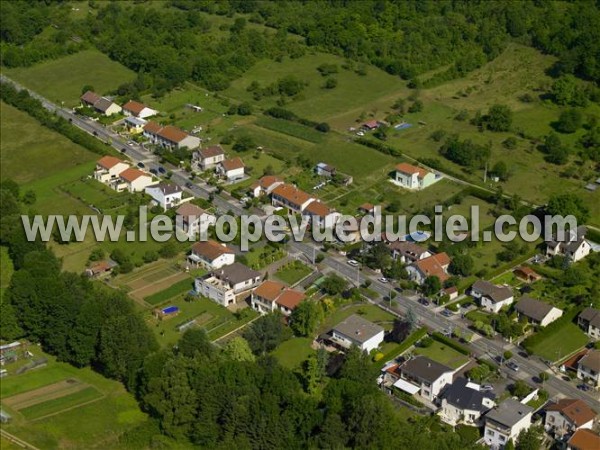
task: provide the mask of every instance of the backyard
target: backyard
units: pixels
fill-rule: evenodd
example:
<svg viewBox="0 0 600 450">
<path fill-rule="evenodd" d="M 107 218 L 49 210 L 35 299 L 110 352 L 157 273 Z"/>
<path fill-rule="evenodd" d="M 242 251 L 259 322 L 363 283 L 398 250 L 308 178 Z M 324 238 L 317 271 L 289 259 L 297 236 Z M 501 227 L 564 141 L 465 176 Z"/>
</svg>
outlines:
<svg viewBox="0 0 600 450">
<path fill-rule="evenodd" d="M 454 369 L 461 367 L 469 361 L 468 357 L 444 344 L 434 340 L 428 347 L 417 347 L 413 350 L 415 354 L 425 356 L 439 363 Z"/>
</svg>

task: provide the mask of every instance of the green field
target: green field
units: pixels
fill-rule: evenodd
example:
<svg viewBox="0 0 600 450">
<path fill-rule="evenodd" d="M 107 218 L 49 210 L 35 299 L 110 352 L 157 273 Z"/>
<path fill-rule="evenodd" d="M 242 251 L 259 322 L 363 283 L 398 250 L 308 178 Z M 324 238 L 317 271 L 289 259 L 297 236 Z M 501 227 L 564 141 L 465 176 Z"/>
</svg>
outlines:
<svg viewBox="0 0 600 450">
<path fill-rule="evenodd" d="M 544 339 L 532 347 L 533 352 L 544 359 L 551 361 L 559 361 L 578 350 L 584 347 L 589 340 L 588 336 L 574 323 L 567 322 L 561 327 L 555 330 Z"/>
<path fill-rule="evenodd" d="M 12 261 L 9 256 L 7 247 L 1 246 L 0 249 L 0 304 L 2 301 L 5 289 L 7 289 L 10 283 L 14 269 Z"/>
<path fill-rule="evenodd" d="M 132 81 L 135 77 L 135 73 L 96 50 L 85 50 L 75 54 L 23 68 L 5 69 L 4 74 L 12 78 L 49 99 L 51 101 L 59 103 L 64 102 L 65 106 L 73 107 L 79 104 L 79 100 L 83 86 L 91 85 L 98 94 L 106 94 L 115 89 L 122 84 Z"/>
<path fill-rule="evenodd" d="M 166 301 L 180 294 L 186 293 L 193 288 L 193 280 L 189 279 L 185 279 L 174 284 L 170 286 L 170 287 L 155 294 L 145 297 L 144 301 L 151 305 L 157 305 Z"/>
<path fill-rule="evenodd" d="M 102 398 L 102 395 L 99 391 L 92 387 L 88 387 L 75 393 L 34 405 L 20 410 L 19 413 L 23 415 L 27 420 L 34 420 L 72 408 L 74 408 L 85 403 L 91 402 Z"/>
<path fill-rule="evenodd" d="M 316 352 L 311 348 L 312 338 L 306 338 L 294 337 L 279 345 L 271 354 L 276 357 L 280 364 L 285 367 L 291 369 L 298 369 L 301 365 L 311 354 Z"/>
<path fill-rule="evenodd" d="M 90 173 L 93 166 L 90 162 L 99 159 L 98 156 L 75 144 L 61 135 L 42 126 L 34 119 L 28 115 L 5 103 L 1 103 L 0 126 L 2 130 L 0 137 L 0 174 L 3 179 L 10 178 L 21 184 L 43 179 L 73 167 L 83 167 L 90 168 Z"/>
<path fill-rule="evenodd" d="M 415 348 L 414 353 L 418 355 L 422 355 L 430 358 L 431 359 L 454 369 L 461 367 L 469 361 L 468 357 L 451 348 L 446 345 L 436 341 L 435 341 L 427 348 L 419 347 Z"/>
<path fill-rule="evenodd" d="M 286 267 L 283 267 L 275 273 L 275 277 L 288 284 L 289 285 L 293 285 L 295 284 L 307 276 L 312 272 L 312 268 L 303 264 L 299 262 L 295 261 Z"/>
<path fill-rule="evenodd" d="M 391 314 L 374 305 L 368 304 L 358 304 L 360 305 L 345 306 L 338 309 L 328 316 L 324 322 L 319 328 L 319 332 L 325 332 L 344 320 L 348 317 L 354 314 L 358 314 L 365 319 L 377 324 L 388 330 L 392 329 L 395 317 Z"/>
<path fill-rule="evenodd" d="M 86 178 L 61 185 L 61 190 L 73 197 L 79 200 L 86 205 L 92 205 L 105 213 L 111 212 L 124 206 L 134 197 L 126 192 L 118 192 L 95 180 Z"/>
<path fill-rule="evenodd" d="M 260 117 L 254 122 L 257 126 L 284 134 L 313 143 L 320 143 L 324 140 L 325 134 L 314 129 L 298 123 L 286 120 L 273 118 L 264 116 L 266 117 Z"/>
<path fill-rule="evenodd" d="M 72 395 L 49 401 L 24 409 L 19 413 L 3 406 L 13 417 L 12 423 L 2 425 L 5 430 L 41 449 L 55 450 L 64 448 L 81 449 L 123 449 L 118 437 L 126 431 L 143 424 L 147 419 L 145 414 L 139 410 L 136 400 L 120 383 L 105 378 L 88 368 L 78 369 L 67 364 L 56 362 L 53 357 L 41 354 L 37 348 L 29 347 L 37 356 L 43 356 L 49 359 L 48 365 L 19 375 L 12 374 L 2 380 L 0 387 L 0 398 L 4 399 L 13 395 L 23 393 L 67 379 L 75 378 L 91 386 Z M 49 414 L 53 415 L 33 421 L 29 419 L 41 417 Z M 81 403 L 94 400 L 90 404 L 81 405 Z M 70 407 L 74 408 L 63 412 L 58 412 Z M 11 366 L 4 366 L 11 372 Z"/>
</svg>

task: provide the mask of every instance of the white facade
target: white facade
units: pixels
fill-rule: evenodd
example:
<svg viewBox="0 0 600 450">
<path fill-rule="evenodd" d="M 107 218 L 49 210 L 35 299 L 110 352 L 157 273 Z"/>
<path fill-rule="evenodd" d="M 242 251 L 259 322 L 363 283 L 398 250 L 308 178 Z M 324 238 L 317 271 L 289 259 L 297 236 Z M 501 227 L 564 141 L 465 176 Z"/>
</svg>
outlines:
<svg viewBox="0 0 600 450">
<path fill-rule="evenodd" d="M 222 165 L 218 165 L 217 168 L 217 172 L 221 174 L 226 178 L 229 180 L 232 180 L 239 179 L 244 177 L 245 169 L 244 167 L 239 167 L 234 169 L 226 170 Z"/>
<path fill-rule="evenodd" d="M 224 307 L 230 306 L 235 303 L 235 290 L 228 284 L 223 282 L 214 276 L 211 276 L 206 278 L 197 278 L 195 281 L 195 290 L 198 294 L 208 298 Z"/>
<path fill-rule="evenodd" d="M 214 226 L 216 223 L 216 218 L 214 215 L 204 212 L 200 216 L 196 217 L 190 216 L 192 217 L 184 218 L 178 215 L 176 224 L 181 230 L 191 236 L 203 235 L 207 233 L 210 226 Z"/>
<path fill-rule="evenodd" d="M 232 264 L 235 262 L 235 253 L 225 253 L 213 259 L 210 259 L 202 255 L 197 254 L 192 249 L 192 255 L 195 255 L 199 260 L 198 262 L 203 266 L 208 269 L 218 269 L 224 266 Z"/>
<path fill-rule="evenodd" d="M 358 341 L 337 331 L 338 330 L 332 330 L 332 337 L 342 345 L 348 348 L 355 345 L 364 351 L 369 352 L 379 347 L 379 345 L 383 342 L 384 338 L 384 330 L 369 339 L 363 342 Z"/>
<path fill-rule="evenodd" d="M 166 191 L 161 185 L 157 185 L 153 186 L 149 186 L 145 188 L 145 192 L 152 197 L 155 202 L 162 207 L 165 211 L 170 208 L 178 205 L 181 203 L 182 195 L 182 190 L 179 188 L 177 191 L 173 192 Z"/>
<path fill-rule="evenodd" d="M 113 166 L 108 169 L 97 164 L 94 173 L 94 177 L 96 180 L 106 184 L 110 184 L 113 181 L 117 180 L 120 173 L 129 168 L 128 164 L 124 162 L 119 162 Z"/>
<path fill-rule="evenodd" d="M 507 307 L 514 301 L 514 296 L 501 301 L 493 302 L 489 297 L 483 296 L 480 300 L 481 307 L 485 310 L 489 312 L 495 313 L 499 313 L 502 308 Z"/>
<path fill-rule="evenodd" d="M 540 323 L 540 325 L 545 327 L 559 318 L 563 315 L 563 311 L 557 308 L 553 307 L 551 311 L 544 317 Z"/>
<path fill-rule="evenodd" d="M 529 412 L 522 415 L 523 416 L 510 426 L 507 426 L 486 417 L 484 432 L 484 443 L 494 449 L 503 448 L 510 439 L 515 443 L 519 434 L 524 430 L 528 429 L 531 425 L 532 412 Z"/>
<path fill-rule="evenodd" d="M 442 399 L 441 408 L 439 412 L 440 416 L 444 422 L 454 425 L 460 423 L 472 426 L 477 426 L 483 414 L 480 410 L 461 408 L 449 403 L 446 399 Z M 492 408 L 495 404 L 491 399 L 487 399 L 487 408 Z"/>
<path fill-rule="evenodd" d="M 191 135 L 188 135 L 187 137 L 177 143 L 176 145 L 178 148 L 182 148 L 186 147 L 189 149 L 194 149 L 198 147 L 199 147 L 201 142 L 199 138 Z"/>
<path fill-rule="evenodd" d="M 126 190 L 131 193 L 136 192 L 142 192 L 147 187 L 153 184 L 154 182 L 151 176 L 147 175 L 142 175 L 132 180 L 128 180 L 121 177 L 119 182 L 114 184 L 113 186 L 117 191 L 121 191 Z"/>
<path fill-rule="evenodd" d="M 121 106 L 120 106 L 114 102 L 110 104 L 110 106 L 102 113 L 106 116 L 111 116 L 111 115 L 120 113 L 122 110 Z"/>
<path fill-rule="evenodd" d="M 546 411 L 544 426 L 547 431 L 554 430 L 559 434 L 562 435 L 573 432 L 578 429 L 584 428 L 585 429 L 592 429 L 594 419 L 592 419 L 582 425 L 578 426 L 562 413 L 559 411 Z"/>
</svg>

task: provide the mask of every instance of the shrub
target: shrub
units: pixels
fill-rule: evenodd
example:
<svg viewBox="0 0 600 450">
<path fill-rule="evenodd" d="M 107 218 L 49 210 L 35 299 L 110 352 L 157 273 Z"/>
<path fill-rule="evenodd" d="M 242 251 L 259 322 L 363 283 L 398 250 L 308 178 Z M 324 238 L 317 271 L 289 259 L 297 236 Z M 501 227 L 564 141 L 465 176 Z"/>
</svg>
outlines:
<svg viewBox="0 0 600 450">
<path fill-rule="evenodd" d="M 466 355 L 470 355 L 469 349 L 463 346 L 454 340 L 445 336 L 438 332 L 431 333 L 431 337 L 437 341 L 445 344 L 462 354 Z"/>
</svg>

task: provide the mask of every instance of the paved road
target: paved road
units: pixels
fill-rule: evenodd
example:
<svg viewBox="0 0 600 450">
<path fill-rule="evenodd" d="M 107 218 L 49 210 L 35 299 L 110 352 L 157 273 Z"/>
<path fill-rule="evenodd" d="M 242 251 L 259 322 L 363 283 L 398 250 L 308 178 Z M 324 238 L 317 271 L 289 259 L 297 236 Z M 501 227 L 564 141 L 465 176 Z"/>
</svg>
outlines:
<svg viewBox="0 0 600 450">
<path fill-rule="evenodd" d="M 65 118 L 81 129 L 108 143 L 121 153 L 125 148 L 125 155 L 136 163 L 142 162 L 147 170 L 160 168 L 155 155 L 138 145 L 129 145 L 119 136 L 96 122 L 78 116 L 68 109 L 60 107 L 34 92 L 0 74 L 0 80 L 11 83 L 20 89 L 27 89 L 32 96 L 40 100 L 45 108 Z M 496 358 L 509 348 L 514 354 L 512 360 L 520 366 L 520 371 L 516 373 L 505 367 L 500 368 L 505 374 L 518 377 L 535 386 L 532 378 L 550 368 L 536 357 L 524 358 L 520 356 L 512 345 L 497 339 L 489 339 L 477 334 L 475 338 L 469 345 L 475 356 L 482 357 Z M 456 328 L 472 333 L 458 314 L 449 319 L 439 314 L 438 308 L 426 307 L 420 304 L 417 300 L 400 294 L 394 299 L 398 305 L 398 310 L 390 310 L 384 302 L 370 301 L 398 316 L 406 312 L 409 307 L 415 312 L 422 324 L 436 331 L 452 330 Z M 355 284 L 362 284 L 367 279 L 371 280 L 371 289 L 375 291 L 383 298 L 389 296 L 393 286 L 379 282 L 376 274 L 370 273 L 368 269 L 360 270 L 348 265 L 346 259 L 328 256 L 322 263 L 330 269 L 340 274 Z M 544 387 L 552 396 L 559 394 L 570 397 L 583 399 L 600 407 L 600 398 L 597 393 L 589 393 L 578 390 L 573 384 L 566 382 L 552 374 L 549 380 L 545 382 Z M 197 197 L 208 198 L 212 191 L 209 186 L 191 183 L 184 170 L 173 168 L 171 181 L 180 185 L 189 192 Z M 230 211 L 237 215 L 249 213 L 234 198 L 221 195 L 213 195 L 213 204 L 223 213 Z M 290 247 L 298 253 L 303 253 L 310 263 L 319 251 L 316 244 L 290 241 Z M 458 179 L 462 184 L 470 184 Z"/>
</svg>

